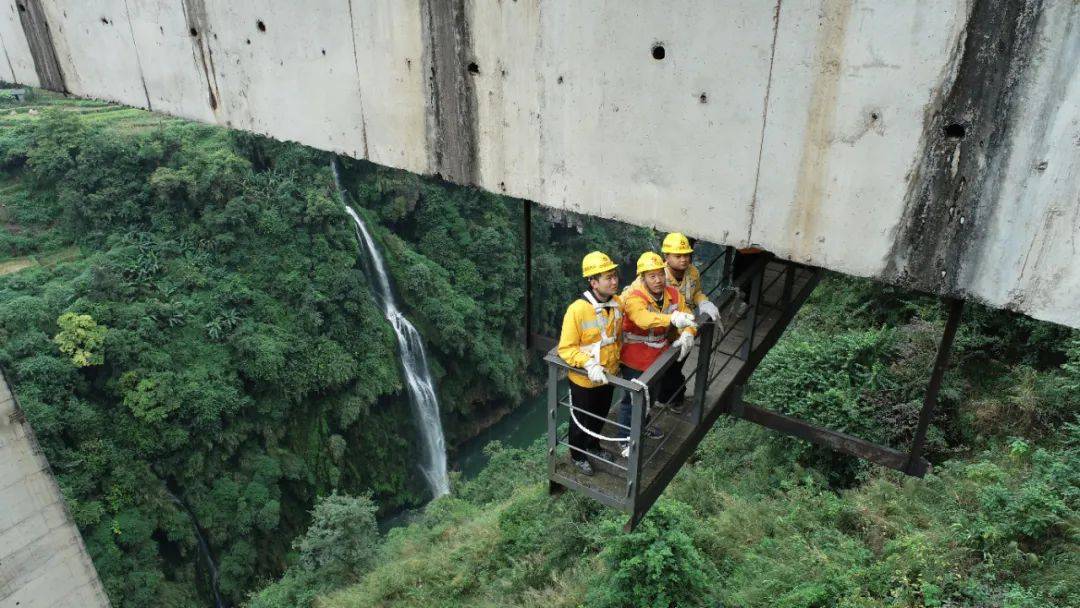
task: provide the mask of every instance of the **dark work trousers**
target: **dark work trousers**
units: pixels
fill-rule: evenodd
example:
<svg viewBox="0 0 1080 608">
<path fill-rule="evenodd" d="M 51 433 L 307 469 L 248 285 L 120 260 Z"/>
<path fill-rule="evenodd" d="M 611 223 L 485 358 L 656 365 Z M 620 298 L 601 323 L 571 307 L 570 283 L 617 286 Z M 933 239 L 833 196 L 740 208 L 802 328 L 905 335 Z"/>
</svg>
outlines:
<svg viewBox="0 0 1080 608">
<path fill-rule="evenodd" d="M 584 388 L 570 381 L 570 390 L 573 406 L 600 417 L 606 418 L 612 403 L 614 388 L 610 383 L 592 388 Z M 583 431 L 571 420 L 569 431 L 569 442 L 571 446 L 588 451 L 595 451 L 600 449 L 599 441 Z M 576 418 L 584 427 L 593 432 L 600 434 L 605 424 L 605 420 L 595 418 L 580 412 L 574 412 Z M 586 455 L 571 449 L 571 457 L 575 460 L 587 460 Z"/>
<path fill-rule="evenodd" d="M 758 260 L 764 256 L 771 255 L 767 252 L 764 251 L 756 253 L 740 253 L 736 252 L 732 265 L 732 280 L 743 292 L 743 301 L 749 304 L 750 292 L 750 280 L 740 286 L 738 282 L 742 279 L 742 275 Z"/>
<path fill-rule="evenodd" d="M 656 392 L 650 394 L 650 398 L 655 402 L 670 403 L 679 403 L 685 393 L 685 377 L 682 372 L 680 363 L 675 363 L 668 369 L 656 384 Z M 629 391 L 625 391 L 620 402 L 618 420 L 619 424 L 627 427 L 631 427 L 632 396 Z M 623 365 L 620 375 L 627 381 L 640 377 L 644 372 Z M 618 428 L 619 437 L 629 437 L 629 429 Z M 644 422 L 648 424 L 648 418 Z"/>
</svg>

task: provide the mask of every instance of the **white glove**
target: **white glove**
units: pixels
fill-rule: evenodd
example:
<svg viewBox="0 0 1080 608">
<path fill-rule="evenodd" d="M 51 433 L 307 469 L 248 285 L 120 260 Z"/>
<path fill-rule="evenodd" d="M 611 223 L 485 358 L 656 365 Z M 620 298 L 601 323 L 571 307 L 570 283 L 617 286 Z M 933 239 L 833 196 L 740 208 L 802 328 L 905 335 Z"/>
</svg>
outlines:
<svg viewBox="0 0 1080 608">
<path fill-rule="evenodd" d="M 678 329 L 683 329 L 689 327 L 696 327 L 693 315 L 680 311 L 676 311 L 670 314 L 670 321 L 673 326 Z"/>
<path fill-rule="evenodd" d="M 710 300 L 705 300 L 700 303 L 698 307 L 698 311 L 703 314 L 708 315 L 715 322 L 719 320 L 720 316 L 718 308 Z"/>
<path fill-rule="evenodd" d="M 694 341 L 694 335 L 688 332 L 684 332 L 672 345 L 680 349 L 677 359 L 680 362 L 684 361 L 691 351 Z"/>
<path fill-rule="evenodd" d="M 593 360 L 591 360 L 584 366 L 587 371 L 589 380 L 594 383 L 603 384 L 607 384 L 608 382 L 605 371 L 602 365 Z"/>
</svg>

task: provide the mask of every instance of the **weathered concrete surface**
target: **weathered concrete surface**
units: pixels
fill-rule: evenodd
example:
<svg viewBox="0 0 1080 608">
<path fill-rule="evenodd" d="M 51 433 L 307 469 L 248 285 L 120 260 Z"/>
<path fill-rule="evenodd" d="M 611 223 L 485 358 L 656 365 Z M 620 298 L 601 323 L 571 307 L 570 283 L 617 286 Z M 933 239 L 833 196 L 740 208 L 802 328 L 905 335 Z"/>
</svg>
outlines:
<svg viewBox="0 0 1080 608">
<path fill-rule="evenodd" d="M 108 607 L 109 602 L 44 456 L 39 450 L 30 427 L 21 417 L 5 379 L 0 375 L 0 473 L 0 606 L 27 608 Z"/>
<path fill-rule="evenodd" d="M 0 34 L 11 79 L 248 130 L 540 202 L 544 205 L 673 230 L 728 245 L 758 244 L 786 257 L 844 272 L 1023 311 L 1036 317 L 1080 327 L 1075 241 L 1080 230 L 1080 94 L 1077 81 L 1080 9 L 1074 0 L 942 0 L 890 3 L 867 0 L 663 0 L 577 2 L 570 0 L 346 0 L 215 2 L 204 0 L 38 0 L 63 84 L 34 61 L 42 34 L 19 19 L 20 0 L 5 0 Z"/>
</svg>

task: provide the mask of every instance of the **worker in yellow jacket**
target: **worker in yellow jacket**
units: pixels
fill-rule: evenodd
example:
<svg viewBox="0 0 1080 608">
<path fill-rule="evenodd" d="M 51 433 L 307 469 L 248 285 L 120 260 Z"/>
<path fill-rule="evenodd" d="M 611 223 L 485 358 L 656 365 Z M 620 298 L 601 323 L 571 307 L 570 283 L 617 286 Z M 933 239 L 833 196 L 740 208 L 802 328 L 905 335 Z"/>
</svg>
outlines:
<svg viewBox="0 0 1080 608">
<path fill-rule="evenodd" d="M 699 271 L 692 263 L 692 255 L 693 251 L 686 236 L 680 233 L 670 233 L 664 238 L 661 251 L 665 255 L 667 284 L 676 288 L 684 297 L 688 306 L 697 308 L 698 313 L 708 315 L 714 322 L 719 320 L 720 316 L 718 308 L 708 298 L 702 289 L 702 283 Z"/>
<path fill-rule="evenodd" d="M 570 423 L 569 440 L 572 461 L 581 473 L 592 476 L 593 468 L 589 460 L 591 454 L 599 455 L 600 445 L 596 437 L 603 428 L 612 400 L 614 388 L 608 381 L 606 374 L 617 375 L 619 371 L 622 334 L 623 311 L 621 298 L 617 295 L 619 282 L 616 264 L 604 253 L 595 251 L 584 256 L 582 263 L 582 275 L 589 285 L 580 298 L 571 303 L 564 316 L 557 353 L 568 365 L 586 370 L 587 374 L 568 373 L 572 406 L 592 415 L 571 412 L 574 416 Z"/>
</svg>

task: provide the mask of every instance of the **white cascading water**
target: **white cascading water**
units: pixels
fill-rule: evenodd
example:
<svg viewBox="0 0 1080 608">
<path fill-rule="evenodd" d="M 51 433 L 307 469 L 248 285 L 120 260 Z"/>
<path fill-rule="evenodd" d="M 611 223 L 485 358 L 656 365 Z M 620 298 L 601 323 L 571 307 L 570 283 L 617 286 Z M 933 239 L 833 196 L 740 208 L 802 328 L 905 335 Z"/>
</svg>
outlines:
<svg viewBox="0 0 1080 608">
<path fill-rule="evenodd" d="M 449 494 L 449 482 L 445 441 L 439 413 L 439 406 L 422 339 L 417 330 L 398 309 L 381 255 L 363 221 L 346 200 L 335 159 L 331 164 L 338 193 L 348 213 L 353 219 L 358 239 L 368 254 L 361 259 L 368 277 L 376 277 L 377 298 L 383 306 L 384 315 L 394 329 L 400 352 L 400 358 L 412 406 L 421 434 L 425 461 L 421 469 L 435 498 Z"/>
</svg>

